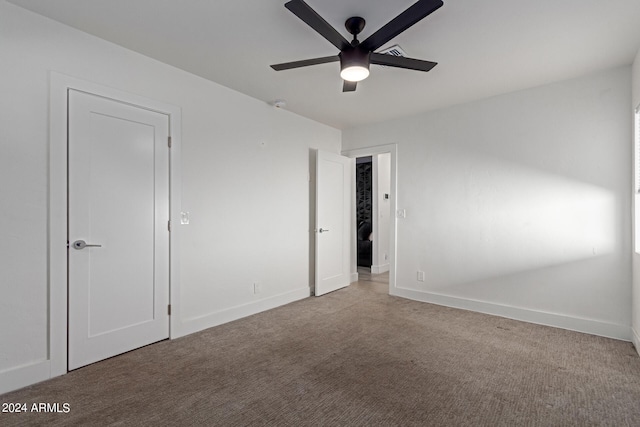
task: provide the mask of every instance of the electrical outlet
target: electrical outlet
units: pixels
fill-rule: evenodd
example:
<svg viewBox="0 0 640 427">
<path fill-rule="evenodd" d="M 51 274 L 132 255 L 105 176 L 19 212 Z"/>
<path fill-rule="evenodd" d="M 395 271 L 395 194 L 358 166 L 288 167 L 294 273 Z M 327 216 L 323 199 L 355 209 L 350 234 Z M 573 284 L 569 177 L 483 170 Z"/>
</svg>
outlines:
<svg viewBox="0 0 640 427">
<path fill-rule="evenodd" d="M 253 285 L 254 294 L 256 294 L 260 293 L 262 289 L 262 285 L 261 282 L 254 282 Z"/>
<path fill-rule="evenodd" d="M 421 282 L 424 282 L 425 280 L 425 272 L 423 271 L 417 271 L 417 280 Z"/>
</svg>

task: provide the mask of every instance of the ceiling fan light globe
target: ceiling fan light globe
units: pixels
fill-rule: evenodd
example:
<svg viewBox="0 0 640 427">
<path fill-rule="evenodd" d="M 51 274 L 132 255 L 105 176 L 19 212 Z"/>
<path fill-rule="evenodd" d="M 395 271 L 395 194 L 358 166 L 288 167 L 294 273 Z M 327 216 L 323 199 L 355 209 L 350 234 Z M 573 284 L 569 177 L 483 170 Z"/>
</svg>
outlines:
<svg viewBox="0 0 640 427">
<path fill-rule="evenodd" d="M 354 82 L 358 82 L 363 80 L 369 76 L 369 69 L 365 67 L 361 66 L 351 66 L 345 68 L 341 70 L 340 75 L 342 79 L 347 81 Z"/>
</svg>

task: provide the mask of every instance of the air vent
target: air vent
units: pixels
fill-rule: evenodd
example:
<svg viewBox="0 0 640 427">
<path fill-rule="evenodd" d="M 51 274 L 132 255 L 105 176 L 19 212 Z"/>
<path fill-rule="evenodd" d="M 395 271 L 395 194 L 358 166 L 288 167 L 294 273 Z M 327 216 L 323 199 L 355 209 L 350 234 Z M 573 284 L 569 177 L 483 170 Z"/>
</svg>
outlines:
<svg viewBox="0 0 640 427">
<path fill-rule="evenodd" d="M 379 53 L 384 54 L 386 54 L 394 56 L 407 57 L 406 53 L 403 50 L 400 46 L 396 44 L 386 49 L 379 52 Z"/>
</svg>

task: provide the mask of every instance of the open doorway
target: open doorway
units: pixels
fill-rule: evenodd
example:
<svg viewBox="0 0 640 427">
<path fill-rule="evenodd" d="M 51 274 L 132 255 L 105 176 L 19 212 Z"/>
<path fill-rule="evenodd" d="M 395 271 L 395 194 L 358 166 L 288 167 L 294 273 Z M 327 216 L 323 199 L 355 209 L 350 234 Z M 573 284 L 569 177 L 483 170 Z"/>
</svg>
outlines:
<svg viewBox="0 0 640 427">
<path fill-rule="evenodd" d="M 370 271 L 373 263 L 373 169 L 373 156 L 356 158 L 355 178 L 356 186 L 355 215 L 356 213 L 356 244 L 357 250 L 356 255 L 358 270 L 366 270 Z"/>
<path fill-rule="evenodd" d="M 378 266 L 377 274 L 385 274 L 377 278 L 383 278 L 389 284 L 385 287 L 390 295 L 396 295 L 397 248 L 397 182 L 397 144 L 383 145 L 344 150 L 341 155 L 356 159 L 362 157 L 373 157 L 383 154 L 388 154 L 388 173 L 389 181 L 388 192 L 382 191 L 382 196 L 388 208 L 389 213 L 387 217 L 388 243 L 383 245 L 387 250 L 380 252 L 376 247 L 377 240 L 375 233 L 375 222 L 380 226 L 380 221 L 374 221 L 372 241 L 372 266 Z M 359 280 L 362 273 L 368 278 L 372 278 L 371 267 L 367 270 L 361 269 L 359 273 L 357 263 L 357 235 L 353 233 L 351 256 L 352 276 L 352 282 Z M 386 254 L 387 259 L 386 266 L 387 271 L 381 273 L 381 264 L 376 264 L 373 260 L 380 256 L 384 259 Z M 376 199 L 372 197 L 372 211 L 377 212 L 378 207 Z M 353 202 L 355 205 L 356 193 L 356 188 L 355 183 L 352 187 L 353 191 Z M 353 214 L 353 228 L 357 230 L 356 218 Z M 372 174 L 376 165 L 372 164 Z M 378 191 L 373 188 L 374 180 L 372 186 L 372 191 Z M 386 193 L 389 197 L 384 199 Z M 373 207 L 375 201 L 377 206 Z"/>
<path fill-rule="evenodd" d="M 390 195 L 391 191 L 391 153 L 380 153 L 367 156 L 356 157 L 355 184 L 356 262 L 359 281 L 366 281 L 389 284 L 390 256 L 390 232 L 392 211 Z"/>
</svg>

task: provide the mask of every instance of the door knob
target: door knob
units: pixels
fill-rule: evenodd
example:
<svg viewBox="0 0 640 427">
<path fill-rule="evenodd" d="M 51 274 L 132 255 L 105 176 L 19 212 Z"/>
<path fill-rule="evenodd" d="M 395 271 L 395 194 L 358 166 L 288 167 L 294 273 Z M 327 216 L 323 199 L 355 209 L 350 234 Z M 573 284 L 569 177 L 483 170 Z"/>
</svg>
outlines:
<svg viewBox="0 0 640 427">
<path fill-rule="evenodd" d="M 319 231 L 319 233 L 327 232 L 331 230 L 320 228 Z"/>
<path fill-rule="evenodd" d="M 74 242 L 73 242 L 72 246 L 73 244 L 74 249 L 80 250 L 85 248 L 86 247 L 101 247 L 102 245 L 91 244 L 87 244 L 84 240 L 78 240 Z"/>
</svg>

